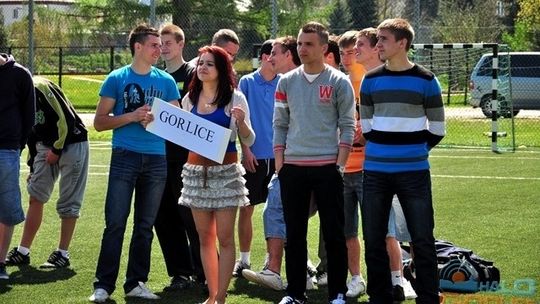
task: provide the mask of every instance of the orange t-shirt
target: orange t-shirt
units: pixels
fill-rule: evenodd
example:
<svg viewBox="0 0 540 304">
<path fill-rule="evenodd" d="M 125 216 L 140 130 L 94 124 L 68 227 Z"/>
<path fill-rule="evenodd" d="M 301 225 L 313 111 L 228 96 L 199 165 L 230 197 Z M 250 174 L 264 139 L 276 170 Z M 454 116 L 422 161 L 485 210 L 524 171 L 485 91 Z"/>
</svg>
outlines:
<svg viewBox="0 0 540 304">
<path fill-rule="evenodd" d="M 364 145 L 357 142 L 362 135 L 360 123 L 360 117 L 358 112 L 356 112 L 356 122 L 355 140 L 351 151 L 345 167 L 345 173 L 351 173 L 358 172 L 363 170 L 363 165 L 365 157 L 364 150 Z M 354 92 L 355 94 L 356 108 L 359 108 L 359 95 L 361 81 L 366 71 L 362 64 L 355 63 L 349 74 L 349 78 L 353 86 Z"/>
</svg>

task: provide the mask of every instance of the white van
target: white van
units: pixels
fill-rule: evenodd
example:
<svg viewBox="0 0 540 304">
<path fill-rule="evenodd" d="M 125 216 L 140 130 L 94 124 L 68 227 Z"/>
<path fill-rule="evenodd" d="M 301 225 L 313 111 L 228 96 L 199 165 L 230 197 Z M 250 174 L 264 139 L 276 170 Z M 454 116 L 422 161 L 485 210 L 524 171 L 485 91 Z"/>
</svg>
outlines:
<svg viewBox="0 0 540 304">
<path fill-rule="evenodd" d="M 503 84 L 502 90 L 499 90 L 499 103 L 500 115 L 504 117 L 510 117 L 517 114 L 521 109 L 528 110 L 540 110 L 540 52 L 511 52 L 509 53 L 499 53 L 499 68 L 503 69 L 508 66 L 508 60 L 510 60 L 510 83 L 508 83 L 508 73 L 500 73 L 499 78 L 499 84 Z M 492 54 L 484 54 L 473 69 L 470 80 L 471 97 L 468 102 L 474 107 L 481 107 L 483 114 L 487 117 L 491 117 L 492 69 Z M 511 92 L 512 104 L 509 104 L 505 97 L 504 91 Z"/>
</svg>

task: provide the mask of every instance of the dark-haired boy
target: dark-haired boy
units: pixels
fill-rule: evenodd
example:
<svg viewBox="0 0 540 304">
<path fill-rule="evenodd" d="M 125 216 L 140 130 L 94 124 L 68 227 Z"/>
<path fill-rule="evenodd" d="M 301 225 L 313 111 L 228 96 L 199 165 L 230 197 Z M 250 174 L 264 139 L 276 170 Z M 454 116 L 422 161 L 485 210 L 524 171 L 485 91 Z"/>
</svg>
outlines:
<svg viewBox="0 0 540 304">
<path fill-rule="evenodd" d="M 161 42 L 158 30 L 144 25 L 139 25 L 129 34 L 129 44 L 133 58 L 131 64 L 111 72 L 105 80 L 100 90 L 100 99 L 96 111 L 94 126 L 97 131 L 113 130 L 111 162 L 105 208 L 105 223 L 94 283 L 94 291 L 88 300 L 99 303 L 105 302 L 115 289 L 115 285 L 119 270 L 122 247 L 126 223 L 130 212 L 133 193 L 135 190 L 133 232 L 130 245 L 126 277 L 123 288 L 127 297 L 135 297 L 147 299 L 160 299 L 144 285 L 148 279 L 153 228 L 166 180 L 167 170 L 164 139 L 146 131 L 144 127 L 150 119 L 149 112 L 155 96 L 178 106 L 179 93 L 175 81 L 168 73 L 154 67 L 161 54 Z"/>
</svg>

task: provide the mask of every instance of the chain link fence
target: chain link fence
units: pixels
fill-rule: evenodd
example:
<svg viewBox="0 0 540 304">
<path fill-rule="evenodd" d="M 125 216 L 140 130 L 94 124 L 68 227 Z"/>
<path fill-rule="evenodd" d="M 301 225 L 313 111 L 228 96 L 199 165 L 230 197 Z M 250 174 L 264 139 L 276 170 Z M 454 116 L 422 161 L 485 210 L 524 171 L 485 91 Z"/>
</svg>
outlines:
<svg viewBox="0 0 540 304">
<path fill-rule="evenodd" d="M 276 0 L 251 1 L 250 14 L 242 14 L 241 10 L 247 10 L 249 1 L 218 0 L 212 1 L 190 1 L 184 0 L 156 1 L 155 12 L 148 6 L 131 0 L 111 0 L 103 7 L 72 5 L 64 10 L 37 8 L 34 29 L 33 70 L 35 74 L 45 75 L 59 84 L 79 110 L 94 111 L 97 101 L 97 93 L 106 73 L 131 62 L 131 55 L 127 46 L 127 37 L 131 29 L 138 23 L 153 21 L 157 28 L 167 22 L 172 22 L 182 27 L 186 33 L 185 59 L 189 60 L 197 55 L 198 48 L 210 42 L 214 33 L 222 28 L 230 28 L 238 34 L 241 44 L 234 66 L 240 76 L 253 71 L 253 56 L 258 45 L 271 36 L 295 35 L 306 18 L 317 20 L 317 11 L 311 11 L 308 17 L 308 7 L 296 7 L 291 0 L 289 5 Z M 443 98 L 446 106 L 448 135 L 441 144 L 450 147 L 479 147 L 490 148 L 492 139 L 492 121 L 482 110 L 491 107 L 483 103 L 474 109 L 470 103 L 481 89 L 483 93 L 480 99 L 490 99 L 491 81 L 487 89 L 471 83 L 471 78 L 479 61 L 491 49 L 424 49 L 411 51 L 411 60 L 425 66 L 437 75 L 443 88 Z M 498 99 L 503 106 L 498 113 L 511 113 L 497 118 L 497 145 L 503 150 L 540 149 L 540 111 L 514 109 L 512 92 L 518 87 L 529 91 L 530 99 L 526 108 L 540 108 L 540 86 L 536 81 L 540 80 L 540 56 L 529 57 L 528 69 L 533 72 L 525 77 L 513 77 L 518 70 L 509 69 L 512 59 L 507 46 L 500 46 L 499 62 Z M 12 53 L 18 62 L 26 66 L 29 61 L 28 37 L 25 33 L 25 27 L 12 26 L 19 32 L 8 46 L 0 44 L 0 52 Z M 421 26 L 423 37 L 431 36 L 428 26 Z M 491 67 L 488 62 L 481 73 L 491 76 Z M 343 33 L 348 28 L 332 28 L 335 33 Z"/>
</svg>

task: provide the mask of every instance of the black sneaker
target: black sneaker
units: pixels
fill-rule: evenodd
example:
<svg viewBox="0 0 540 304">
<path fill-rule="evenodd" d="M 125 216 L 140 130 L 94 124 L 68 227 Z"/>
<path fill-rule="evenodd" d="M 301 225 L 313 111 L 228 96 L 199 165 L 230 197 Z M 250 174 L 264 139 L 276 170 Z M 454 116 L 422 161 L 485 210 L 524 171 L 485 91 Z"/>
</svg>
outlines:
<svg viewBox="0 0 540 304">
<path fill-rule="evenodd" d="M 250 269 L 250 265 L 245 263 L 240 260 L 237 260 L 235 263 L 233 271 L 233 277 L 242 277 L 242 270 L 246 269 Z"/>
<path fill-rule="evenodd" d="M 405 296 L 404 291 L 402 286 L 398 285 L 394 285 L 392 289 L 392 294 L 394 303 L 400 303 L 404 301 L 405 301 Z"/>
<path fill-rule="evenodd" d="M 9 276 L 6 269 L 6 264 L 4 263 L 0 263 L 0 279 L 5 280 L 9 279 Z"/>
<path fill-rule="evenodd" d="M 60 251 L 56 251 L 52 252 L 47 261 L 38 268 L 44 269 L 49 268 L 62 268 L 69 267 L 70 265 L 69 258 L 64 257 L 61 253 Z"/>
<path fill-rule="evenodd" d="M 278 303 L 281 304 L 303 304 L 307 303 L 307 300 L 302 300 L 294 298 L 290 296 L 286 296 L 282 298 L 282 300 Z"/>
<path fill-rule="evenodd" d="M 173 291 L 182 290 L 190 288 L 193 286 L 193 282 L 190 277 L 180 276 L 176 276 L 172 277 L 170 285 L 165 287 L 162 291 L 167 292 Z"/>
<path fill-rule="evenodd" d="M 29 254 L 25 255 L 20 252 L 19 252 L 17 247 L 14 247 L 8 254 L 6 260 L 5 265 L 10 266 L 29 265 L 30 263 L 30 256 Z"/>
</svg>

